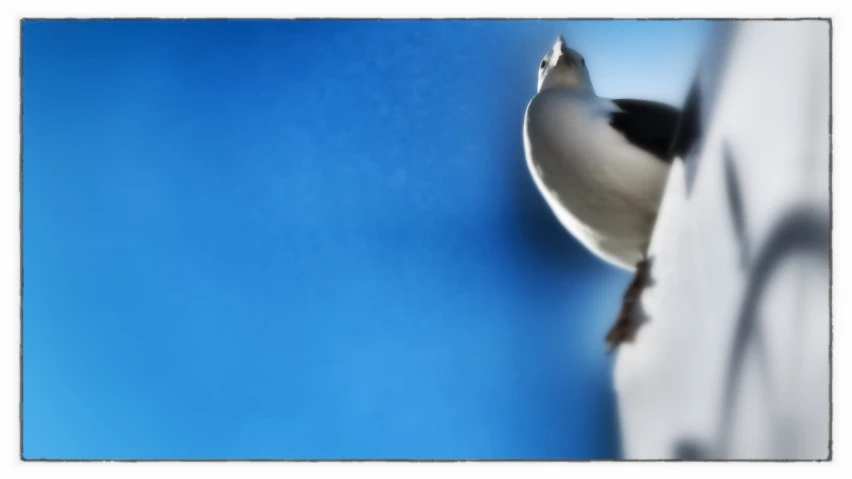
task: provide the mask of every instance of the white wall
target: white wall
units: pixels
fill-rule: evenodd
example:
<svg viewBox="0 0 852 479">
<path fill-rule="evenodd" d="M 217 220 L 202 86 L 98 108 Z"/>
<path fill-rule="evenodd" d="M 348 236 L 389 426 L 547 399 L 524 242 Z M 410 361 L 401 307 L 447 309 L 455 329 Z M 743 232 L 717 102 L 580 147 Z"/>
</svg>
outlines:
<svg viewBox="0 0 852 479">
<path fill-rule="evenodd" d="M 621 347 L 614 374 L 626 459 L 825 459 L 829 454 L 829 339 L 829 23 L 809 22 L 738 22 L 721 29 L 697 77 L 701 135 L 685 158 L 675 160 L 651 248 L 651 282 L 641 302 L 647 320 L 632 343 Z"/>
</svg>

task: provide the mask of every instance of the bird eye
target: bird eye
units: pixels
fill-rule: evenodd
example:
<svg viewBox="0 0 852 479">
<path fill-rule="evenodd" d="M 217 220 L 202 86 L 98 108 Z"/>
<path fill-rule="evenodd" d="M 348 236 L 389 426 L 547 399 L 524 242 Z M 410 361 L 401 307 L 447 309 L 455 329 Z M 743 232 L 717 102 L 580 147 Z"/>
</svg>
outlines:
<svg viewBox="0 0 852 479">
<path fill-rule="evenodd" d="M 547 63 L 546 60 L 542 60 L 540 65 L 540 69 L 544 69 Z"/>
</svg>

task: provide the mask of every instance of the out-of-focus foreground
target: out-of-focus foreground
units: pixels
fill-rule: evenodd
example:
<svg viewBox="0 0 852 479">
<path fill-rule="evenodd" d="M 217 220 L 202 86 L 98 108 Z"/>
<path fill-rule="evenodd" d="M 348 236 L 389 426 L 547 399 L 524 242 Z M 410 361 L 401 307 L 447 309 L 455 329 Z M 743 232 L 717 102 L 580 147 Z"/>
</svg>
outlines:
<svg viewBox="0 0 852 479">
<path fill-rule="evenodd" d="M 634 342 L 622 347 L 615 372 L 624 454 L 627 459 L 826 459 L 830 453 L 830 199 L 829 195 L 830 27 L 827 21 L 761 21 L 724 24 L 706 54 L 687 104 L 680 145 L 684 152 L 672 170 L 650 252 L 651 274 L 641 305 L 646 320 Z"/>
</svg>

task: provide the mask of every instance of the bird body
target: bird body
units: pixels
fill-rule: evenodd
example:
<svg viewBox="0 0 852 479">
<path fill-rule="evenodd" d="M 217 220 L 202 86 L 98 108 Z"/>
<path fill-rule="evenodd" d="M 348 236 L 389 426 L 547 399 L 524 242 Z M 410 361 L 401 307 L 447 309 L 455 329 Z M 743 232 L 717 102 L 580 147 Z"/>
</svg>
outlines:
<svg viewBox="0 0 852 479">
<path fill-rule="evenodd" d="M 578 241 L 595 254 L 610 263 L 632 271 L 645 256 L 671 163 L 656 145 L 672 136 L 677 125 L 677 110 L 660 104 L 635 100 L 609 100 L 595 96 L 583 57 L 566 47 L 561 37 L 553 51 L 545 58 L 539 81 L 539 90 L 526 109 L 523 132 L 526 160 L 531 175 L 539 191 L 560 222 Z M 636 111 L 654 111 L 665 124 L 656 126 L 635 118 Z M 573 76 L 578 80 L 558 79 Z"/>
<path fill-rule="evenodd" d="M 559 37 L 553 48 L 543 59 L 539 68 L 538 91 L 526 109 L 523 126 L 525 156 L 529 171 L 539 191 L 559 221 L 580 243 L 603 260 L 634 273 L 634 278 L 626 291 L 618 319 L 606 337 L 611 350 L 623 342 L 632 340 L 639 323 L 635 318 L 636 304 L 641 295 L 649 266 L 646 255 L 665 187 L 672 159 L 671 148 L 679 124 L 680 112 L 671 106 L 645 100 L 603 99 L 595 94 L 585 59 L 577 52 L 567 47 L 563 38 Z"/>
<path fill-rule="evenodd" d="M 655 220 L 669 168 L 668 164 L 629 143 L 622 134 L 609 126 L 609 115 L 618 108 L 610 101 L 587 95 L 579 95 L 560 89 L 549 89 L 536 96 L 527 107 L 524 124 L 524 144 L 528 168 L 538 189 L 560 222 L 581 244 L 606 261 L 631 271 L 644 255 Z"/>
</svg>

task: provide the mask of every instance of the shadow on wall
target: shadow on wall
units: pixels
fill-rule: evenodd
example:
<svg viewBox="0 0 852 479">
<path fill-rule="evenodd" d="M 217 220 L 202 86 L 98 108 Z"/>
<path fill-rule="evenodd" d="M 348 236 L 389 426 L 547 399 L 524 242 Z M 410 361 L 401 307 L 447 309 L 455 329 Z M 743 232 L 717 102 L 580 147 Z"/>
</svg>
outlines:
<svg viewBox="0 0 852 479">
<path fill-rule="evenodd" d="M 727 457 L 730 453 L 726 446 L 731 443 L 732 422 L 746 354 L 750 346 L 756 353 L 764 388 L 768 392 L 774 390 L 768 382 L 770 376 L 766 358 L 767 352 L 757 312 L 774 274 L 780 270 L 785 261 L 802 256 L 809 256 L 829 266 L 830 230 L 828 219 L 821 211 L 809 205 L 800 205 L 788 211 L 777 219 L 766 240 L 755 248 L 749 244 L 740 185 L 735 166 L 736 161 L 730 147 L 726 143 L 724 150 L 726 188 L 729 208 L 728 215 L 733 221 L 741 256 L 741 268 L 748 277 L 745 300 L 739 307 L 733 347 L 726 368 L 726 379 L 723 391 L 721 432 L 717 444 L 704 444 L 687 439 L 681 440 L 675 447 L 675 457 L 686 460 L 697 460 L 714 457 Z M 753 250 L 758 251 L 754 256 L 749 253 Z"/>
</svg>

